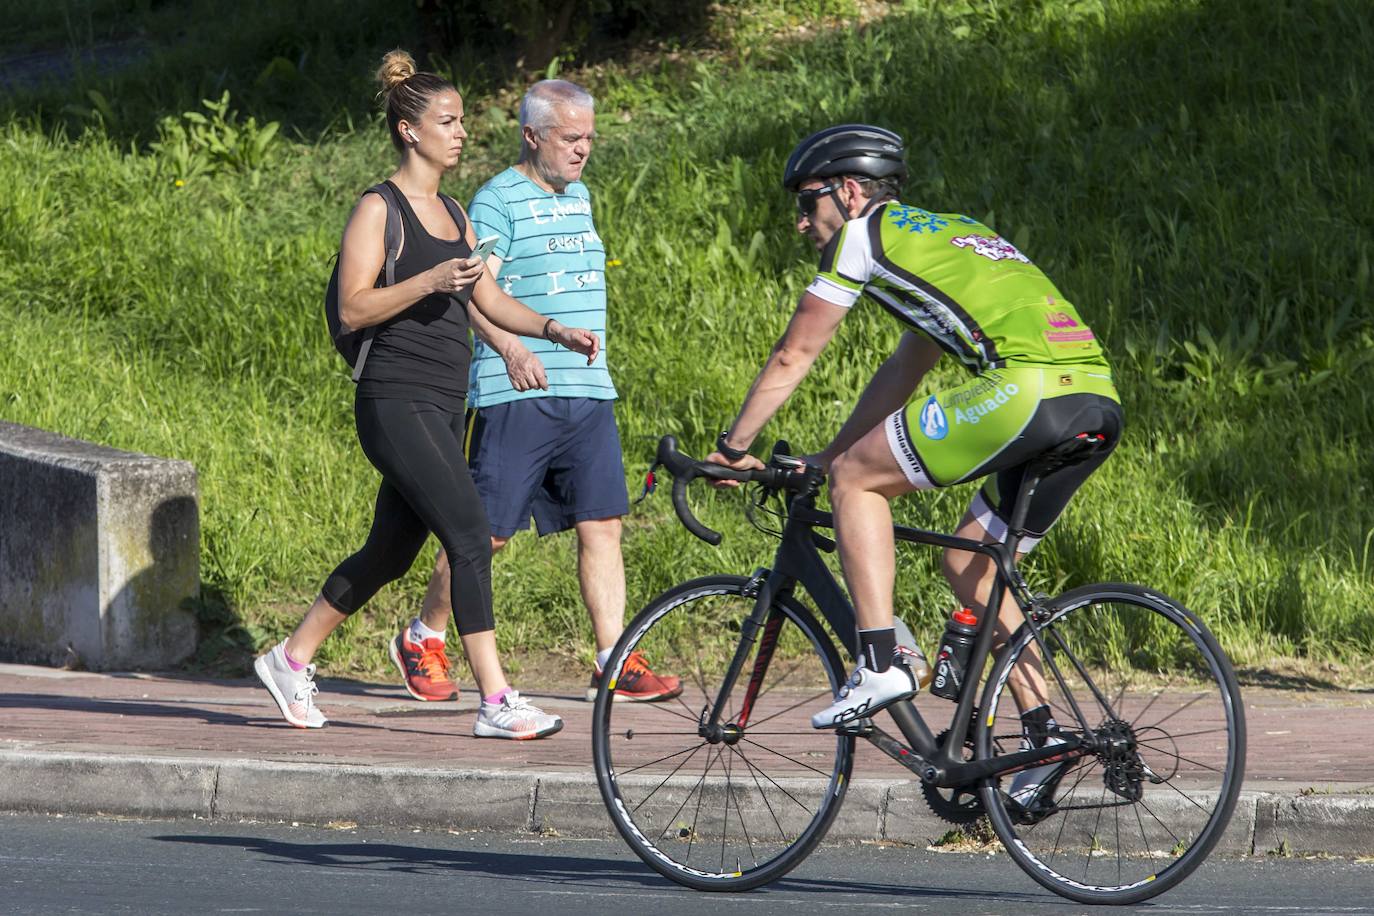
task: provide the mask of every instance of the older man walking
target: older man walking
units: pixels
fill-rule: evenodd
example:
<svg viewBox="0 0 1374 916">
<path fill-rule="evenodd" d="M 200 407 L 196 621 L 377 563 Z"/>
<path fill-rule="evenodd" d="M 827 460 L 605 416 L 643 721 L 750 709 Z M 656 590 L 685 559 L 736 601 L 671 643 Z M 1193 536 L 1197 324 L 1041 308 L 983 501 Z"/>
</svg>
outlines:
<svg viewBox="0 0 1374 916">
<path fill-rule="evenodd" d="M 592 364 L 564 357 L 551 342 L 512 335 L 473 315 L 477 339 L 469 381 L 468 460 L 490 520 L 493 550 L 500 550 L 517 531 L 527 528 L 532 514 L 540 536 L 573 528 L 577 532 L 580 591 L 591 618 L 598 652 L 587 699 L 593 698 L 609 654 L 624 627 L 625 580 L 621 547 L 621 517 L 628 512 L 621 447 L 613 410 L 616 391 L 607 367 L 605 252 L 592 220 L 589 191 L 580 179 L 595 139 L 593 98 L 582 88 L 565 80 L 544 80 L 529 88 L 519 109 L 522 149 L 518 162 L 480 187 L 468 211 L 479 238 L 499 237 L 487 266 L 507 293 L 545 316 L 592 329 L 603 338 L 602 352 Z M 444 648 L 444 626 L 450 614 L 447 561 L 440 551 L 421 615 L 393 639 L 390 652 L 416 699 L 443 700 L 457 696 Z M 682 692 L 679 677 L 656 675 L 636 653 L 622 670 L 616 692 L 617 700 L 662 701 Z"/>
</svg>

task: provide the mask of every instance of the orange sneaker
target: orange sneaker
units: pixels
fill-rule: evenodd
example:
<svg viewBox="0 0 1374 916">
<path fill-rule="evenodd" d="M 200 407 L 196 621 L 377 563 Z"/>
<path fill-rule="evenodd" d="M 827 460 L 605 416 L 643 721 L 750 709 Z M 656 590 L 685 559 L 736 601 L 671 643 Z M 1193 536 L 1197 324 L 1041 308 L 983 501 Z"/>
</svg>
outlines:
<svg viewBox="0 0 1374 916">
<path fill-rule="evenodd" d="M 389 644 L 389 655 L 402 675 L 406 689 L 415 699 L 423 701 L 446 701 L 457 700 L 459 693 L 457 685 L 449 675 L 450 664 L 443 640 L 428 638 L 417 644 L 409 639 L 408 628 L 401 631 Z"/>
<path fill-rule="evenodd" d="M 676 676 L 655 674 L 651 669 L 642 654 L 636 650 L 629 655 L 614 686 L 613 701 L 618 702 L 646 702 L 667 700 L 681 695 L 682 687 L 680 678 Z M 596 667 L 585 696 L 586 701 L 594 701 L 603 675 L 600 669 Z"/>
</svg>

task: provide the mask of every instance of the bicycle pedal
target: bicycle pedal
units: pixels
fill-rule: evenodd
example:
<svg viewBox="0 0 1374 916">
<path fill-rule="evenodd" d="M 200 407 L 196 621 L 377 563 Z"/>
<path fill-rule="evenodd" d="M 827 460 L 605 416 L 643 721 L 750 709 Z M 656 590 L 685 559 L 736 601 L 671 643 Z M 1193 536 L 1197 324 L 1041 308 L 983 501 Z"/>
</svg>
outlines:
<svg viewBox="0 0 1374 916">
<path fill-rule="evenodd" d="M 862 718 L 834 728 L 835 734 L 847 736 L 857 736 L 862 737 L 872 733 L 875 727 L 871 718 Z"/>
</svg>

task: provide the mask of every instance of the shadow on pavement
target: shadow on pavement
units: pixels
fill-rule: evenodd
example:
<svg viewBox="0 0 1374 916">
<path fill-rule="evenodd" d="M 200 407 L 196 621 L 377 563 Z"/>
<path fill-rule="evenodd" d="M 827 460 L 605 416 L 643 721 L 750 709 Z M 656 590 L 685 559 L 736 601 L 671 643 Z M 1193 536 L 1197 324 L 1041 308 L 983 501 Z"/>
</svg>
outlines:
<svg viewBox="0 0 1374 916">
<path fill-rule="evenodd" d="M 294 728 L 275 714 L 246 715 L 179 704 L 175 701 L 153 702 L 62 696 L 46 694 L 10 694 L 0 694 L 0 709 L 27 708 L 106 715 L 193 719 L 199 720 L 207 724 L 290 729 Z M 451 732 L 416 729 L 405 729 L 334 719 L 329 722 L 329 729 L 358 729 L 443 737 L 452 737 Z"/>
<path fill-rule="evenodd" d="M 613 881 L 687 894 L 697 893 L 678 886 L 636 864 L 602 858 L 433 848 L 386 843 L 297 843 L 261 837 L 229 836 L 162 835 L 151 838 L 163 842 L 242 848 L 265 856 L 279 864 L 306 865 L 324 868 L 381 869 L 393 872 L 435 875 L 439 871 L 455 870 L 520 881 L 542 880 L 563 884 L 584 884 L 599 888 Z M 981 900 L 1002 908 L 1044 902 L 1044 895 L 954 889 L 915 885 L 887 885 L 864 882 L 786 878 L 750 893 L 762 896 L 783 892 L 832 895 L 837 892 L 898 898 Z M 702 893 L 703 907 L 713 897 Z M 991 867 L 1009 864 L 1004 858 Z"/>
</svg>

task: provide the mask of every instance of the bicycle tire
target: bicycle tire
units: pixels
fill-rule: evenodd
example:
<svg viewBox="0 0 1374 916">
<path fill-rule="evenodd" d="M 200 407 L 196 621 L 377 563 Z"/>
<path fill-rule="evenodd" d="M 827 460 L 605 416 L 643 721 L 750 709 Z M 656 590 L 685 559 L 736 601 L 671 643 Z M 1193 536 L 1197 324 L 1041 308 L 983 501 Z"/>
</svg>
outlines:
<svg viewBox="0 0 1374 916">
<path fill-rule="evenodd" d="M 776 597 L 768 619 L 777 621 L 769 663 L 746 715 L 743 702 L 765 637 L 757 640 L 729 698 L 726 723 L 746 722 L 735 744 L 710 742 L 699 733 L 740 641 L 740 625 L 754 608 L 745 577 L 721 575 L 691 580 L 661 594 L 634 617 L 615 647 L 597 695 L 593 718 L 593 757 L 598 786 L 612 822 L 631 849 L 656 872 L 679 884 L 702 891 L 744 891 L 774 880 L 796 867 L 821 841 L 843 802 L 853 761 L 854 737 L 810 729 L 810 709 L 826 702 L 847 676 L 833 643 L 810 610 L 788 595 Z M 657 671 L 682 677 L 683 694 L 664 703 L 614 703 L 614 677 L 632 651 L 642 651 Z"/>
<path fill-rule="evenodd" d="M 1245 764 L 1245 727 L 1242 702 L 1231 664 L 1212 634 L 1190 610 L 1156 591 L 1126 584 L 1102 583 L 1075 589 L 1047 602 L 1041 637 L 1063 676 L 1062 683 L 1046 665 L 1050 707 L 1063 735 L 1094 736 L 1092 752 L 1077 759 L 989 778 L 979 789 L 993 828 L 1013 860 L 1039 884 L 1071 900 L 1096 904 L 1130 904 L 1153 897 L 1177 885 L 1204 861 L 1224 832 L 1238 798 Z M 1022 625 L 999 654 L 984 688 L 977 739 L 978 758 L 994 757 L 1020 750 L 1021 726 L 1009 685 L 1018 661 L 1040 655 L 1028 624 Z M 994 731 L 999 720 L 1009 723 L 1001 736 Z"/>
</svg>

